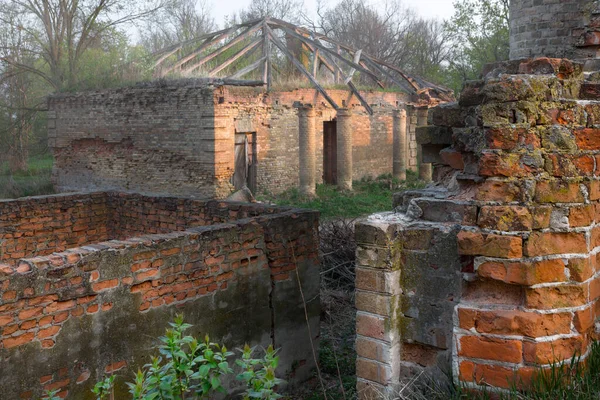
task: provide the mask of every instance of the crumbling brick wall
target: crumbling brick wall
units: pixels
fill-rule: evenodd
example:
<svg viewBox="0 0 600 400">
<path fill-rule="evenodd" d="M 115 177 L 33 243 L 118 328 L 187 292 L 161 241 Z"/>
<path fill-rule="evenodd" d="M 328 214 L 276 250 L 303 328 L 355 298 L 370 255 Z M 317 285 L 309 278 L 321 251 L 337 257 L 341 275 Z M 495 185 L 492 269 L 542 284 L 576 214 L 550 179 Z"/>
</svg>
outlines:
<svg viewBox="0 0 600 400">
<path fill-rule="evenodd" d="M 358 257 L 357 283 L 358 385 L 362 398 L 377 397 L 379 393 L 391 392 L 406 378 L 427 370 L 439 378 L 450 371 L 455 381 L 474 388 L 489 386 L 505 389 L 515 385 L 526 388 L 538 368 L 546 368 L 554 361 L 570 360 L 575 354 L 587 357 L 592 339 L 596 339 L 597 301 L 600 295 L 597 261 L 600 234 L 597 226 L 600 195 L 598 156 L 600 149 L 600 106 L 597 82 L 586 80 L 581 65 L 567 60 L 547 58 L 506 62 L 486 69 L 483 79 L 466 85 L 458 103 L 440 106 L 430 112 L 430 126 L 417 128 L 417 139 L 435 162 L 434 185 L 426 190 L 403 192 L 394 197 L 396 212 L 376 215 L 357 227 Z"/>
<path fill-rule="evenodd" d="M 260 89 L 233 87 L 223 87 L 215 94 L 218 98 L 215 106 L 222 121 L 219 125 L 228 127 L 227 132 L 256 132 L 258 160 L 257 183 L 258 191 L 278 193 L 290 187 L 297 187 L 299 179 L 299 130 L 298 104 L 312 104 L 316 110 L 316 183 L 323 183 L 323 123 L 336 119 L 336 111 L 332 109 L 315 89 L 298 89 L 290 91 L 273 92 L 267 95 Z M 392 172 L 392 110 L 410 101 L 411 97 L 402 93 L 368 91 L 362 93 L 373 108 L 375 115 L 369 115 L 356 98 L 345 90 L 328 90 L 328 94 L 340 105 L 353 109 L 352 123 L 353 129 L 353 177 L 358 180 L 364 177 L 375 177 Z M 408 119 L 409 144 L 408 167 L 416 171 L 416 141 L 414 135 L 416 124 L 416 110 L 409 106 L 409 114 L 415 116 Z M 229 137 L 229 146 L 231 154 L 224 159 L 230 160 L 229 175 L 223 178 L 229 180 L 233 171 L 233 137 Z"/>
<path fill-rule="evenodd" d="M 214 87 L 198 81 L 173 81 L 147 84 L 124 88 L 83 93 L 54 95 L 49 98 L 49 143 L 55 157 L 53 180 L 58 191 L 97 190 L 133 191 L 149 194 L 183 195 L 204 198 L 227 197 L 233 190 L 235 133 L 257 133 L 257 190 L 276 193 L 299 184 L 299 116 L 295 103 L 312 104 L 317 110 L 316 182 L 322 182 L 323 168 L 323 122 L 335 120 L 336 113 L 315 89 L 301 89 L 264 94 L 264 88 L 234 87 Z M 362 93 L 376 112 L 370 116 L 349 91 L 331 89 L 330 94 L 337 103 L 353 110 L 353 175 L 355 179 L 392 173 L 392 110 L 414 99 L 404 93 L 368 92 Z M 416 171 L 415 117 L 408 117 L 409 147 L 408 167 Z M 414 107 L 409 107 L 409 114 L 416 114 Z"/>
<path fill-rule="evenodd" d="M 0 200 L 0 263 L 6 263 L 15 264 L 19 259 L 34 256 L 41 256 L 75 247 L 108 240 L 110 236 L 108 223 L 112 215 L 107 196 L 103 193 L 88 195 L 73 194 L 41 198 L 32 197 L 15 200 Z"/>
<path fill-rule="evenodd" d="M 49 146 L 53 151 L 55 158 L 53 177 L 57 191 L 98 190 L 122 190 L 149 193 L 167 193 L 171 195 L 192 195 L 212 198 L 218 189 L 215 180 L 215 149 L 213 89 L 204 84 L 185 81 L 175 81 L 164 85 L 160 82 L 131 87 L 70 94 L 59 94 L 50 96 L 48 103 Z"/>
<path fill-rule="evenodd" d="M 115 237 L 43 256 L 22 259 L 0 266 L 0 387 L 5 398 L 39 398 L 45 389 L 59 389 L 62 396 L 79 399 L 92 398 L 91 385 L 106 375 L 115 372 L 121 376 L 116 391 L 117 398 L 127 397 L 123 382 L 147 362 L 158 337 L 177 313 L 184 313 L 187 322 L 193 324 L 192 335 L 208 335 L 232 348 L 247 342 L 252 345 L 281 347 L 281 367 L 278 373 L 294 385 L 310 376 L 314 367 L 310 339 L 317 341 L 319 320 L 318 215 L 314 212 L 258 205 L 200 201 L 181 198 L 155 198 L 133 194 L 97 193 L 86 195 L 52 196 L 28 199 L 27 206 L 55 204 L 55 210 L 61 210 L 61 204 L 83 203 L 78 214 L 95 214 L 96 199 L 103 199 L 113 214 L 105 218 Z M 119 213 L 127 214 L 123 224 L 117 223 Z M 304 306 L 308 311 L 309 325 L 305 319 Z M 305 305 L 300 294 L 300 284 L 306 300 Z M 228 382 L 232 389 L 236 382 Z"/>
</svg>

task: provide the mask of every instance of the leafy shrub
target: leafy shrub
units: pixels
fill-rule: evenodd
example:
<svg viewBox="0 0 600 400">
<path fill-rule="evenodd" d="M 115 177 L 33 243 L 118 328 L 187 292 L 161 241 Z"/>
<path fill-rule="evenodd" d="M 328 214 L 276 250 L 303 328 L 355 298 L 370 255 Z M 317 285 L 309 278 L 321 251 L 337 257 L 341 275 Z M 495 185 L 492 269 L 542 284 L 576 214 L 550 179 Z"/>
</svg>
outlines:
<svg viewBox="0 0 600 400">
<path fill-rule="evenodd" d="M 184 333 L 192 326 L 184 322 L 183 316 L 179 315 L 166 331 L 165 336 L 161 337 L 158 348 L 160 355 L 153 357 L 151 362 L 136 373 L 134 381 L 126 383 L 133 400 L 196 400 L 209 398 L 216 393 L 227 393 L 222 384 L 222 379 L 234 373 L 227 359 L 234 355 L 225 346 L 211 342 L 208 335 L 201 341 Z M 246 383 L 244 399 L 277 399 L 282 397 L 276 393 L 276 387 L 283 382 L 274 375 L 279 361 L 276 350 L 270 345 L 263 358 L 252 358 L 255 349 L 246 345 L 241 351 L 241 358 L 235 361 L 242 370 L 235 378 Z M 92 391 L 98 400 L 108 400 L 114 384 L 114 375 L 96 384 Z"/>
</svg>

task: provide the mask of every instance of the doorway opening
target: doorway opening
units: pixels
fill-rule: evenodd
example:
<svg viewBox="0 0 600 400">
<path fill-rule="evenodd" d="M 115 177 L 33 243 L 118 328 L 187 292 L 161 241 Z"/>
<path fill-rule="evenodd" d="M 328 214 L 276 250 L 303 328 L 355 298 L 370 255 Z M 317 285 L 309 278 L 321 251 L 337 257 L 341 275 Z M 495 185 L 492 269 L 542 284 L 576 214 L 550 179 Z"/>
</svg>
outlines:
<svg viewBox="0 0 600 400">
<path fill-rule="evenodd" d="M 323 122 L 323 183 L 334 185 L 337 184 L 337 125 L 335 120 L 331 121 L 327 121 Z"/>
<path fill-rule="evenodd" d="M 233 183 L 236 190 L 241 190 L 245 185 L 252 193 L 256 193 L 257 179 L 256 132 L 250 133 L 235 133 L 235 167 L 233 178 Z"/>
</svg>

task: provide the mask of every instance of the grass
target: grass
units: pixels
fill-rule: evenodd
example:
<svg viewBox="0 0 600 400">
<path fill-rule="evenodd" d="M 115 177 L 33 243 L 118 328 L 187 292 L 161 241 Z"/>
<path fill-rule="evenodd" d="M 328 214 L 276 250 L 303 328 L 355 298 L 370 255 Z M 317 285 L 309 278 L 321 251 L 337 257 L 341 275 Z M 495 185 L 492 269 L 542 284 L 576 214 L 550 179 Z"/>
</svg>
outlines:
<svg viewBox="0 0 600 400">
<path fill-rule="evenodd" d="M 353 190 L 350 192 L 339 190 L 336 186 L 324 184 L 317 185 L 315 198 L 302 197 L 297 188 L 289 189 L 279 195 L 267 194 L 257 196 L 259 200 L 271 202 L 280 205 L 319 210 L 323 219 L 329 219 L 337 217 L 348 218 L 353 218 L 371 214 L 377 212 L 392 210 L 392 194 L 402 189 L 415 189 L 424 187 L 425 183 L 418 180 L 416 172 L 407 171 L 407 180 L 402 182 L 395 182 L 390 175 L 382 175 L 375 179 L 364 179 L 353 182 Z"/>
<path fill-rule="evenodd" d="M 593 342 L 588 358 L 584 361 L 576 355 L 569 360 L 551 364 L 550 368 L 537 370 L 527 391 L 520 390 L 513 386 L 510 390 L 501 391 L 491 388 L 486 388 L 485 381 L 481 382 L 483 390 L 476 393 L 465 386 L 443 387 L 433 380 L 422 382 L 413 386 L 402 388 L 402 392 L 385 400 L 595 400 L 600 399 L 600 342 Z"/>
<path fill-rule="evenodd" d="M 10 174 L 7 162 L 0 164 L 0 198 L 6 199 L 30 196 L 49 194 L 55 193 L 51 180 L 51 176 L 52 166 L 54 161 L 52 156 L 48 154 L 31 157 L 28 162 L 28 171 Z"/>
</svg>

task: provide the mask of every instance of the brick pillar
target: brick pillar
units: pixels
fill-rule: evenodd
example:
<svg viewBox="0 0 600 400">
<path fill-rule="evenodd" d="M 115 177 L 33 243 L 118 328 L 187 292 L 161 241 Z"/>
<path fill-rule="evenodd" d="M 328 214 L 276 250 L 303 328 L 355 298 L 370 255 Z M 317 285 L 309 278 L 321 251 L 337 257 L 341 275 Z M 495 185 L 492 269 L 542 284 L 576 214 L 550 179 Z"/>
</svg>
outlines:
<svg viewBox="0 0 600 400">
<path fill-rule="evenodd" d="M 399 260 L 393 258 L 400 255 L 392 249 L 393 237 L 392 224 L 364 222 L 356 225 L 357 256 L 356 279 L 356 298 L 357 316 L 356 321 L 357 337 L 356 341 L 357 359 L 356 363 L 358 398 L 366 400 L 375 399 L 392 391 L 399 381 L 400 332 L 389 327 L 397 325 L 401 297 Z"/>
<path fill-rule="evenodd" d="M 401 109 L 399 110 L 394 110 L 393 119 L 393 177 L 399 180 L 406 180 L 407 158 L 407 114 L 405 109 Z"/>
<path fill-rule="evenodd" d="M 356 226 L 358 249 L 357 283 L 358 389 L 373 388 L 385 394 L 400 380 L 422 375 L 440 379 L 439 370 L 451 370 L 454 381 L 473 389 L 494 387 L 506 389 L 515 385 L 526 390 L 537 368 L 589 353 L 591 342 L 599 338 L 595 326 L 600 320 L 600 224 L 600 170 L 597 166 L 600 148 L 600 83 L 585 80 L 581 65 L 567 60 L 547 58 L 497 64 L 493 76 L 466 85 L 459 102 L 431 109 L 431 126 L 420 127 L 416 135 L 420 143 L 426 143 L 427 156 L 438 148 L 436 166 L 440 169 L 435 188 L 404 192 L 394 196 L 395 213 L 383 213 Z M 397 281 L 389 272 L 399 271 L 399 299 L 392 293 L 367 289 L 372 281 L 385 288 Z M 399 352 L 393 348 L 359 347 L 366 339 L 390 346 L 398 340 Z M 361 278 L 363 271 L 379 273 L 377 280 Z M 366 301 L 364 292 L 374 293 Z"/>
<path fill-rule="evenodd" d="M 315 117 L 315 110 L 309 104 L 298 108 L 299 128 L 299 190 L 302 195 L 311 196 L 315 196 L 316 180 L 316 140 Z"/>
<path fill-rule="evenodd" d="M 214 150 L 214 196 L 217 198 L 225 198 L 235 190 L 230 181 L 234 171 L 234 156 L 235 140 L 233 132 L 233 118 L 230 112 L 226 109 L 215 108 L 214 117 L 206 116 L 206 123 L 214 124 L 214 136 L 212 145 Z M 212 117 L 214 121 L 209 121 Z"/>
<path fill-rule="evenodd" d="M 417 144 L 417 159 L 419 175 L 419 178 L 427 182 L 431 181 L 432 177 L 432 165 L 429 163 L 423 163 L 423 149 L 421 145 Z M 427 125 L 428 108 L 418 108 L 417 111 L 417 126 L 419 127 Z"/>
<path fill-rule="evenodd" d="M 337 168 L 337 184 L 340 189 L 347 190 L 352 190 L 353 159 L 352 152 L 353 148 L 352 144 L 353 140 L 352 129 L 352 112 L 348 109 L 339 109 L 337 112 Z"/>
<path fill-rule="evenodd" d="M 407 124 L 408 122 L 407 131 L 407 165 L 409 170 L 413 172 L 418 172 L 417 155 L 416 131 L 417 121 L 416 111 L 414 106 L 407 106 Z"/>
</svg>

